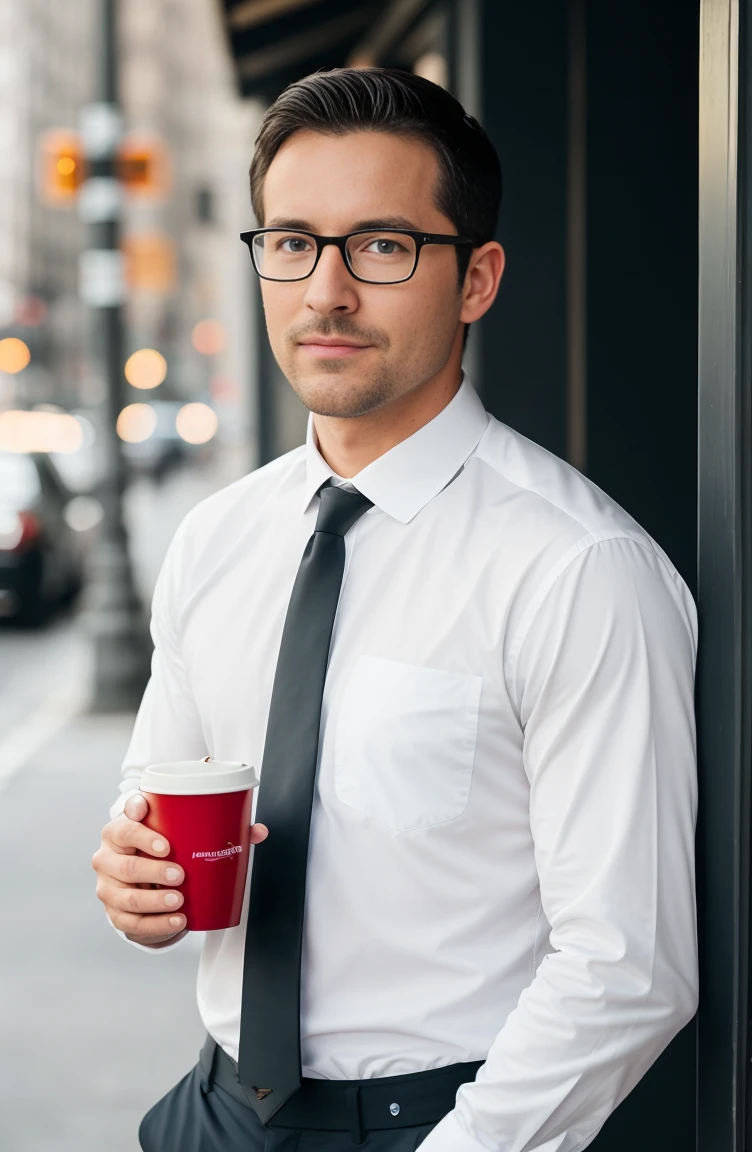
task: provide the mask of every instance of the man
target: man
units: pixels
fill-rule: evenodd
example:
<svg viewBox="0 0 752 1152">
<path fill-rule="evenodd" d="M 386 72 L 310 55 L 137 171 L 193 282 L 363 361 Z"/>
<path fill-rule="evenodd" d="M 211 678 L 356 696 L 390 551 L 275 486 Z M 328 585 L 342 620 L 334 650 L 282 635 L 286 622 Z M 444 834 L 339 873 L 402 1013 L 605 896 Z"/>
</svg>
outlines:
<svg viewBox="0 0 752 1152">
<path fill-rule="evenodd" d="M 135 944 L 159 951 L 184 936 L 179 871 L 142 823 L 147 801 L 134 793 L 144 764 L 210 755 L 262 765 L 253 832 L 254 855 L 241 926 L 206 938 L 199 976 L 199 1006 L 209 1034 L 198 1065 L 146 1115 L 139 1134 L 145 1152 L 366 1148 L 370 1152 L 571 1152 L 584 1148 L 697 1006 L 693 881 L 695 774 L 693 689 L 696 625 L 692 599 L 666 555 L 630 517 L 576 471 L 487 415 L 461 370 L 464 335 L 495 299 L 505 260 L 494 236 L 501 184 L 496 154 L 482 130 L 445 91 L 411 75 L 379 69 L 315 74 L 288 88 L 265 115 L 251 169 L 252 200 L 260 228 L 244 235 L 260 277 L 271 348 L 294 390 L 311 411 L 307 444 L 203 501 L 180 525 L 160 574 L 153 605 L 154 664 L 124 765 L 123 795 L 94 858 L 100 897 L 114 926 Z"/>
</svg>

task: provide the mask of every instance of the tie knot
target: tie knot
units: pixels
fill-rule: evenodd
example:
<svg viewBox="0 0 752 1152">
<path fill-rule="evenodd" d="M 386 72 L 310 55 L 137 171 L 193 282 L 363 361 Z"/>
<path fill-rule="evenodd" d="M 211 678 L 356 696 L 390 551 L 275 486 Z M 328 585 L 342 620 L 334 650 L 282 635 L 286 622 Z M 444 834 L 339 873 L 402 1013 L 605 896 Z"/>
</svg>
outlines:
<svg viewBox="0 0 752 1152">
<path fill-rule="evenodd" d="M 365 511 L 372 506 L 372 502 L 360 493 L 355 491 L 348 491 L 332 485 L 327 485 L 320 490 L 320 505 L 315 528 L 315 532 L 324 532 L 344 537 L 349 530 Z"/>
</svg>

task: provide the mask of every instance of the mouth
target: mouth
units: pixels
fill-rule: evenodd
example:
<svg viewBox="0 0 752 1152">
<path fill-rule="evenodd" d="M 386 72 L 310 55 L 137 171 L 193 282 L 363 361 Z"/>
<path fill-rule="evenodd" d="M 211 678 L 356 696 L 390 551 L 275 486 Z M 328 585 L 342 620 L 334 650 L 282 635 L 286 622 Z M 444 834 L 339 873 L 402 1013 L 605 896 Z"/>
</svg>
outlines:
<svg viewBox="0 0 752 1152">
<path fill-rule="evenodd" d="M 370 348 L 369 344 L 357 344 L 336 338 L 332 340 L 322 337 L 299 342 L 299 346 L 312 357 L 325 359 L 344 358 L 351 357 Z"/>
</svg>

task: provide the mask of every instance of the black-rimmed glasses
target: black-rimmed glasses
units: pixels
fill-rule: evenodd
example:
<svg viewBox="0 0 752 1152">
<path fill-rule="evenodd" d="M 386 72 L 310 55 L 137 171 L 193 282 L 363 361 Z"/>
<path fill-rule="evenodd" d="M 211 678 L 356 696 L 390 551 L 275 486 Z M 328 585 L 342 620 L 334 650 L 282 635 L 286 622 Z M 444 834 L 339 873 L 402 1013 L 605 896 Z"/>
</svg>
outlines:
<svg viewBox="0 0 752 1152">
<path fill-rule="evenodd" d="M 322 236 L 308 232 L 279 228 L 261 228 L 242 232 L 239 237 L 248 245 L 254 267 L 260 277 L 274 281 L 298 281 L 309 277 L 316 267 L 324 247 L 331 244 L 338 248 L 349 271 L 358 281 L 375 284 L 395 284 L 408 280 L 414 275 L 422 246 L 435 244 L 459 247 L 475 247 L 471 240 L 455 235 L 434 234 L 404 229 L 364 229 L 340 236 Z"/>
</svg>

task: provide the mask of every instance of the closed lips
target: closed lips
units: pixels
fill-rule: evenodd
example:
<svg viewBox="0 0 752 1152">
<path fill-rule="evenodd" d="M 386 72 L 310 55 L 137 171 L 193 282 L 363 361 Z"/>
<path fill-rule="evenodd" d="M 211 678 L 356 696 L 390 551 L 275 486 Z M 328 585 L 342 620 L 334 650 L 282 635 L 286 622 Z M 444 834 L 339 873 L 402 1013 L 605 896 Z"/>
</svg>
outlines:
<svg viewBox="0 0 752 1152">
<path fill-rule="evenodd" d="M 326 340 L 322 338 L 299 342 L 305 345 L 323 346 L 328 347 L 344 347 L 361 348 L 369 346 L 364 344 L 358 344 L 344 340 Z"/>
</svg>

